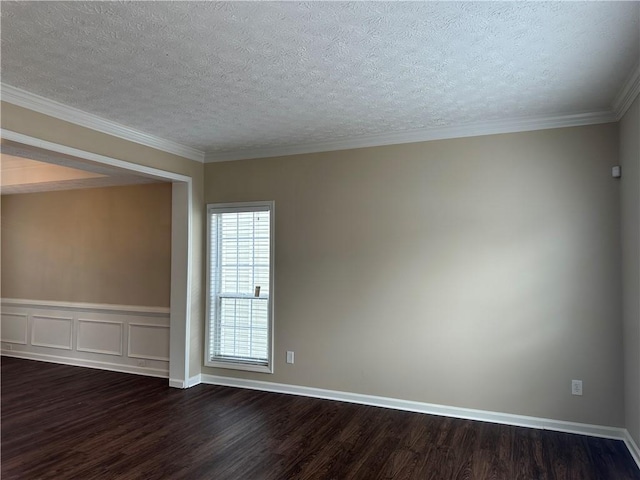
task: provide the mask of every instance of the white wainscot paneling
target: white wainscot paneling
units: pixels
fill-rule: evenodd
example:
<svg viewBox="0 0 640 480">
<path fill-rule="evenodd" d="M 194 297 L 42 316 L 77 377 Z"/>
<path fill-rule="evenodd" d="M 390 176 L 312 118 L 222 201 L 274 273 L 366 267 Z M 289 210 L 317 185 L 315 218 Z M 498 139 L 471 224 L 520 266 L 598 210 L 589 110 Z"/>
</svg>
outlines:
<svg viewBox="0 0 640 480">
<path fill-rule="evenodd" d="M 68 350 L 72 350 L 73 318 L 48 316 L 42 315 L 32 315 L 32 332 L 31 345 L 59 349 Z"/>
<path fill-rule="evenodd" d="M 128 355 L 129 357 L 153 360 L 169 361 L 169 327 L 164 325 L 136 323 L 129 323 L 129 332 Z"/>
<path fill-rule="evenodd" d="M 4 311 L 1 315 L 0 331 L 1 333 L 0 337 L 2 342 L 26 345 L 27 343 L 28 314 L 6 313 Z"/>
<path fill-rule="evenodd" d="M 2 354 L 15 357 L 167 378 L 169 370 L 169 308 L 157 307 L 83 303 L 3 298 L 1 324 Z"/>
<path fill-rule="evenodd" d="M 122 356 L 123 334 L 123 327 L 124 323 L 121 321 L 111 321 L 87 319 L 78 319 L 77 343 L 77 351 Z"/>
</svg>

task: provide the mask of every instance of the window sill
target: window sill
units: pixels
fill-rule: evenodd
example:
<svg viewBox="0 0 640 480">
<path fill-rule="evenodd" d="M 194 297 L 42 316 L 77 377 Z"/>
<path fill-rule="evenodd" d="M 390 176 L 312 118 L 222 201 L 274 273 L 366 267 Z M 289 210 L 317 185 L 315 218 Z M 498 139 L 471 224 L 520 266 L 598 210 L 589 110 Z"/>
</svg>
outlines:
<svg viewBox="0 0 640 480">
<path fill-rule="evenodd" d="M 246 371 L 273 374 L 273 369 L 271 365 L 255 365 L 244 363 L 238 363 L 226 361 L 214 361 L 205 361 L 205 366 L 209 367 L 218 368 Z"/>
</svg>

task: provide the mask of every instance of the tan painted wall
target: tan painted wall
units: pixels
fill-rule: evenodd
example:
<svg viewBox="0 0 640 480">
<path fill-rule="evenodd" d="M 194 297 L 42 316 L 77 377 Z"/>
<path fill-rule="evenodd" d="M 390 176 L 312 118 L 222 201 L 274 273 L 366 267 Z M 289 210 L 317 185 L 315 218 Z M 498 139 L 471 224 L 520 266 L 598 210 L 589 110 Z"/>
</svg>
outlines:
<svg viewBox="0 0 640 480">
<path fill-rule="evenodd" d="M 624 342 L 625 364 L 625 421 L 626 427 L 639 446 L 640 444 L 640 98 L 637 98 L 620 122 L 620 156 L 623 174 L 621 180 L 622 244 Z"/>
<path fill-rule="evenodd" d="M 198 162 L 121 139 L 82 127 L 20 107 L 1 101 L 1 116 L 2 128 L 55 143 L 60 144 L 133 163 L 189 176 L 193 179 L 192 187 L 192 243 L 191 276 L 192 296 L 190 329 L 191 333 L 189 371 L 191 376 L 199 373 L 202 360 L 201 338 L 204 306 L 201 287 L 204 273 L 202 267 L 204 247 L 203 242 L 203 165 Z"/>
<path fill-rule="evenodd" d="M 167 183 L 2 196 L 2 296 L 8 298 L 169 307 L 171 271 L 171 185 Z"/>
<path fill-rule="evenodd" d="M 618 139 L 617 124 L 601 125 L 252 160 L 205 165 L 206 202 L 275 200 L 275 373 L 271 375 L 203 368 L 203 373 L 234 376 L 495 411 L 614 426 L 623 425 L 621 334 L 619 184 L 610 178 L 610 167 L 617 163 Z M 584 397 L 570 395 L 570 380 L 575 378 L 584 380 Z M 285 350 L 295 350 L 296 364 L 285 364 Z"/>
</svg>

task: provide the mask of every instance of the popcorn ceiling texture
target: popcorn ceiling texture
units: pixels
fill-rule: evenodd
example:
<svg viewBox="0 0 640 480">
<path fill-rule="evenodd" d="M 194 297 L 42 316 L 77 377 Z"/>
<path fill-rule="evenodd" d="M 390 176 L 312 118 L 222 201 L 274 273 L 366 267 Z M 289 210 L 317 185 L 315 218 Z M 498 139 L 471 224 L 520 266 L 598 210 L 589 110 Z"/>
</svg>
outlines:
<svg viewBox="0 0 640 480">
<path fill-rule="evenodd" d="M 499 2 L 424 2 L 281 2 L 2 2 L 2 82 L 152 134 L 211 152 L 219 152 L 339 140 L 346 138 L 510 118 L 569 114 L 607 110 L 640 58 L 640 9 L 637 2 Z"/>
</svg>

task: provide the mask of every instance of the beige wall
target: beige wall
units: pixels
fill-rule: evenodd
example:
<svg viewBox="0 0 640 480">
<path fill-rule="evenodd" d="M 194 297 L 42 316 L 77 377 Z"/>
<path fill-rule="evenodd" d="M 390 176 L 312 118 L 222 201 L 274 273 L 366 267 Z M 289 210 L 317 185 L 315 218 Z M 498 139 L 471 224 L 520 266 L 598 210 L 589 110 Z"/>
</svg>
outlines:
<svg viewBox="0 0 640 480">
<path fill-rule="evenodd" d="M 582 127 L 206 165 L 200 164 L 2 102 L 2 127 L 27 135 L 193 178 L 192 305 L 190 376 L 200 372 L 202 361 L 202 306 L 203 203 L 210 202 L 276 199 L 276 373 L 269 376 L 203 368 L 203 372 L 386 396 L 428 402 L 607 425 L 623 425 L 623 406 L 619 189 L 621 184 L 611 180 L 608 168 L 617 162 L 618 136 L 616 124 Z M 584 397 L 570 396 L 568 384 L 572 378 L 584 379 Z M 284 364 L 285 350 L 296 350 L 296 365 Z M 629 430 L 629 389 L 627 384 L 627 425 Z"/>
<path fill-rule="evenodd" d="M 625 372 L 625 419 L 626 427 L 639 446 L 640 444 L 640 98 L 637 98 L 623 118 L 620 125 L 620 157 L 622 166 L 621 193 L 622 231 L 623 301 Z"/>
<path fill-rule="evenodd" d="M 480 137 L 205 165 L 206 202 L 275 200 L 275 374 L 269 375 L 203 368 L 203 373 L 234 376 L 495 411 L 614 426 L 623 425 L 619 231 L 619 184 L 610 177 L 610 167 L 617 163 L 618 133 L 614 124 Z M 570 395 L 570 379 L 584 380 L 584 397 Z M 296 364 L 285 364 L 285 350 L 295 350 Z"/>
<path fill-rule="evenodd" d="M 191 268 L 191 305 L 189 373 L 192 376 L 199 373 L 202 360 L 201 340 L 202 336 L 203 300 L 201 286 L 203 282 L 203 274 L 202 265 L 204 248 L 203 243 L 203 167 L 201 163 L 82 127 L 20 107 L 1 101 L 1 116 L 2 128 L 51 142 L 133 163 L 192 177 L 192 230 L 191 245 L 192 249 Z"/>
<path fill-rule="evenodd" d="M 7 298 L 168 307 L 170 298 L 171 262 L 171 184 L 155 184 L 11 195 L 2 196 L 2 297 Z"/>
</svg>

